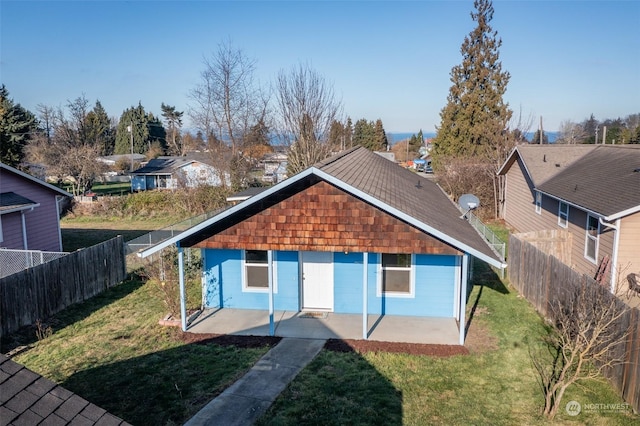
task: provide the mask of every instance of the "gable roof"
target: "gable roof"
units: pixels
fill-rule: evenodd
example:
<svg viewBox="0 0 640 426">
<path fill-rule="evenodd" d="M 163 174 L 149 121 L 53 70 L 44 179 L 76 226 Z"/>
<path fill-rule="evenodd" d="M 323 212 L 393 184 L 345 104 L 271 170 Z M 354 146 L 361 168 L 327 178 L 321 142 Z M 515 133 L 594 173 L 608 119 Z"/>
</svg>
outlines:
<svg viewBox="0 0 640 426">
<path fill-rule="evenodd" d="M 535 187 L 561 171 L 567 166 L 596 148 L 599 145 L 583 145 L 545 144 L 541 145 L 533 144 L 516 145 L 505 162 L 498 172 L 499 175 L 504 175 L 519 157 L 522 159 L 525 168 Z"/>
<path fill-rule="evenodd" d="M 60 195 L 68 197 L 73 197 L 73 195 L 61 189 L 56 186 L 39 179 L 26 173 L 0 162 L 0 173 L 6 171 L 17 175 L 27 180 L 37 184 L 54 192 Z"/>
<path fill-rule="evenodd" d="M 195 161 L 182 157 L 170 157 L 159 157 L 151 160 L 144 166 L 132 172 L 132 174 L 171 174 L 180 168 Z"/>
<path fill-rule="evenodd" d="M 607 221 L 615 220 L 621 217 L 640 211 L 640 145 L 597 145 L 593 149 L 552 177 L 535 188 L 548 195 L 568 202 L 585 210 L 604 216 Z"/>
<path fill-rule="evenodd" d="M 207 237 L 198 237 L 199 232 L 206 236 L 206 229 L 223 220 L 241 219 L 248 210 L 268 204 L 269 197 L 282 191 L 283 193 L 296 192 L 304 188 L 306 182 L 321 179 L 383 211 L 396 217 L 462 251 L 470 254 L 497 267 L 503 267 L 504 263 L 483 238 L 467 221 L 460 218 L 461 213 L 454 204 L 435 183 L 393 163 L 363 147 L 354 147 L 319 163 L 240 203 L 166 241 L 139 253 L 140 256 L 145 257 L 169 245 L 183 241 L 190 245 Z"/>
<path fill-rule="evenodd" d="M 6 214 L 29 209 L 40 206 L 38 203 L 20 195 L 13 192 L 5 192 L 0 194 L 0 214 Z"/>
<path fill-rule="evenodd" d="M 33 372 L 22 365 L 10 360 L 7 356 L 0 354 L 0 416 L 3 424 L 73 424 L 92 425 L 96 424 L 105 425 L 127 425 L 128 423 L 51 381 Z"/>
</svg>

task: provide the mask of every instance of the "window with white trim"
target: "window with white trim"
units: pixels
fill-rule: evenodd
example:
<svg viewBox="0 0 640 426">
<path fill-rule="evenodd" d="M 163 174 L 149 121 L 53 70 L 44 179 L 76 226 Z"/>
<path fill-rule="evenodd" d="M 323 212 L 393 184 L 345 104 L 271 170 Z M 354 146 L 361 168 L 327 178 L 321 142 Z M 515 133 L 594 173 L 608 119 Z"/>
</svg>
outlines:
<svg viewBox="0 0 640 426">
<path fill-rule="evenodd" d="M 542 197 L 542 193 L 540 192 L 536 192 L 535 195 L 535 211 L 537 214 L 541 214 Z"/>
<path fill-rule="evenodd" d="M 587 215 L 586 230 L 585 253 L 585 258 L 586 258 L 595 263 L 597 258 L 598 251 L 599 241 L 600 226 L 598 218 L 597 218 L 589 214 Z"/>
<path fill-rule="evenodd" d="M 414 261 L 414 256 L 410 254 L 390 254 L 382 253 L 381 258 L 377 293 L 378 297 L 383 295 L 398 297 L 414 297 L 415 290 L 413 265 Z"/>
<path fill-rule="evenodd" d="M 269 283 L 268 278 L 268 252 L 265 250 L 245 250 L 243 253 L 243 291 L 250 292 L 267 292 Z M 274 292 L 276 291 L 275 280 L 274 281 Z"/>
<path fill-rule="evenodd" d="M 558 223 L 558 225 L 564 228 L 567 228 L 568 224 L 569 209 L 569 205 L 567 203 L 563 202 L 559 202 Z"/>
</svg>

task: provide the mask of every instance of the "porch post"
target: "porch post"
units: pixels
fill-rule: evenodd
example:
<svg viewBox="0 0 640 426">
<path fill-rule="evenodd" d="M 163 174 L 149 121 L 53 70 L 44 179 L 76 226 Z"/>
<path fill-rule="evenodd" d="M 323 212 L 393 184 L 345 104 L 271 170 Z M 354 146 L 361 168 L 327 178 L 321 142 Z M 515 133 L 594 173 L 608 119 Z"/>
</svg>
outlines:
<svg viewBox="0 0 640 426">
<path fill-rule="evenodd" d="M 364 251 L 363 256 L 363 294 L 362 292 L 363 300 L 363 306 L 362 313 L 363 311 L 362 326 L 362 335 L 364 340 L 368 340 L 368 253 Z"/>
<path fill-rule="evenodd" d="M 178 254 L 179 282 L 180 294 L 181 316 L 181 325 L 182 331 L 187 331 L 186 297 L 184 277 L 184 254 L 183 249 L 178 242 L 177 244 Z"/>
<path fill-rule="evenodd" d="M 464 346 L 465 337 L 466 315 L 467 286 L 468 280 L 469 259 L 469 255 L 465 253 L 462 258 L 462 262 L 460 286 L 460 296 L 459 319 L 459 344 Z"/>
<path fill-rule="evenodd" d="M 268 292 L 269 314 L 269 336 L 275 336 L 274 317 L 274 304 L 273 281 L 273 253 L 272 249 L 267 251 L 268 263 Z"/>
</svg>

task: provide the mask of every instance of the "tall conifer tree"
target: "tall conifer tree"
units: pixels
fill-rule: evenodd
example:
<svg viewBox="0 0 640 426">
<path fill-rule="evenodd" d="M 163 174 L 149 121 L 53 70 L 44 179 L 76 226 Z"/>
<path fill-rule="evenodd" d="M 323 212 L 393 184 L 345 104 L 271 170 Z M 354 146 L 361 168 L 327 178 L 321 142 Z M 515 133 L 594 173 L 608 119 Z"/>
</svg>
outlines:
<svg viewBox="0 0 640 426">
<path fill-rule="evenodd" d="M 464 40 L 461 47 L 462 63 L 453 67 L 450 74 L 451 85 L 446 105 L 440 113 L 441 121 L 434 143 L 433 156 L 435 166 L 439 167 L 444 157 L 461 157 L 484 156 L 489 151 L 495 150 L 495 146 L 503 142 L 512 113 L 508 105 L 503 99 L 511 75 L 502 69 L 499 52 L 502 42 L 490 25 L 494 11 L 491 0 L 477 0 L 473 3 L 476 11 L 471 13 L 472 19 L 477 22 L 477 26 Z"/>
</svg>

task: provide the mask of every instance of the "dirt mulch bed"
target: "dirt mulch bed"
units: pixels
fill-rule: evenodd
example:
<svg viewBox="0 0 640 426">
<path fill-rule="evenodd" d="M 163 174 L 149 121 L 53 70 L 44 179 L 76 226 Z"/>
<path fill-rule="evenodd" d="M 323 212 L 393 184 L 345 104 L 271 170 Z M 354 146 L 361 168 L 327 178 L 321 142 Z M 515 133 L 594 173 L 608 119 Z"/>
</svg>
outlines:
<svg viewBox="0 0 640 426">
<path fill-rule="evenodd" d="M 350 352 L 354 351 L 359 353 L 374 352 L 380 352 L 401 353 L 415 355 L 423 355 L 439 357 L 444 357 L 469 354 L 469 350 L 465 346 L 432 344 L 417 344 L 409 343 L 387 342 L 360 340 L 351 340 L 329 339 L 325 345 L 325 349 L 337 352 Z"/>
<path fill-rule="evenodd" d="M 451 345 L 422 344 L 353 340 L 329 339 L 324 346 L 325 349 L 336 352 L 356 352 L 360 353 L 373 352 L 386 352 L 443 357 L 469 354 L 467 347 Z M 188 332 L 180 334 L 180 340 L 188 344 L 215 344 L 223 346 L 233 346 L 241 348 L 255 348 L 267 346 L 274 347 L 281 339 L 280 337 L 262 336 L 242 336 L 232 335 L 198 334 Z"/>
</svg>

